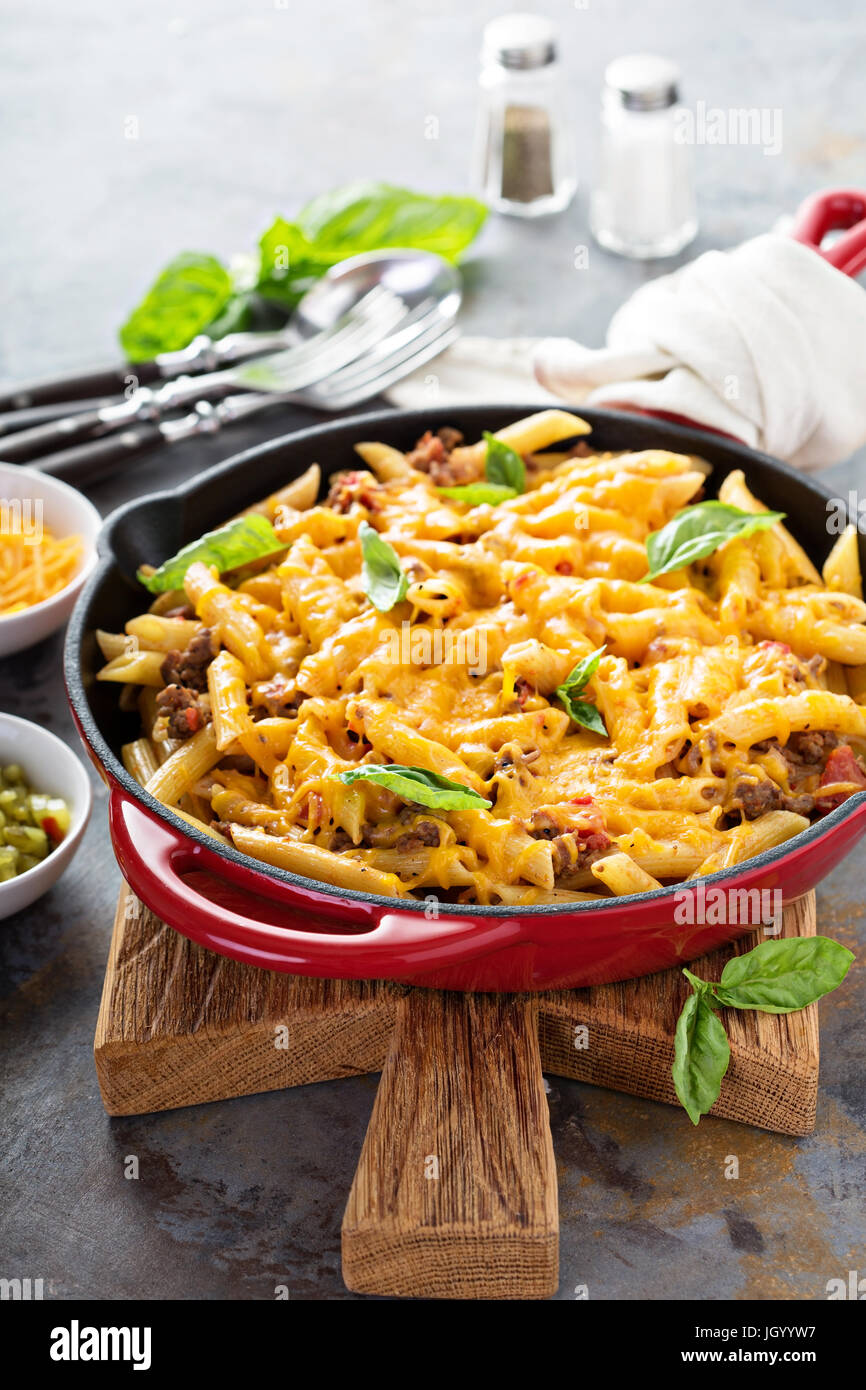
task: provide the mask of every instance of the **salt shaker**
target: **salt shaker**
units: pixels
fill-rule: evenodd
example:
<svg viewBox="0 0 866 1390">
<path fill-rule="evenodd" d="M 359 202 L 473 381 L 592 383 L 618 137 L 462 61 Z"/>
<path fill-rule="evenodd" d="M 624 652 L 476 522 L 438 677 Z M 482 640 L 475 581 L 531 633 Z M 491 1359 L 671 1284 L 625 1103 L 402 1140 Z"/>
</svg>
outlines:
<svg viewBox="0 0 866 1390">
<path fill-rule="evenodd" d="M 534 14 L 515 13 L 502 16 L 486 24 L 483 35 L 480 108 L 475 155 L 475 183 L 483 200 L 499 212 L 526 217 L 534 217 L 561 211 L 570 203 L 577 186 L 570 123 L 567 116 L 557 49 L 557 29 L 548 19 Z"/>
<path fill-rule="evenodd" d="M 602 103 L 602 130 L 599 177 L 591 199 L 590 221 L 594 236 L 605 249 L 641 260 L 675 255 L 696 236 L 697 226 L 692 179 L 691 149 L 684 139 L 683 109 L 678 104 L 679 71 L 674 63 L 658 56 L 643 54 L 619 58 L 606 67 Z"/>
</svg>

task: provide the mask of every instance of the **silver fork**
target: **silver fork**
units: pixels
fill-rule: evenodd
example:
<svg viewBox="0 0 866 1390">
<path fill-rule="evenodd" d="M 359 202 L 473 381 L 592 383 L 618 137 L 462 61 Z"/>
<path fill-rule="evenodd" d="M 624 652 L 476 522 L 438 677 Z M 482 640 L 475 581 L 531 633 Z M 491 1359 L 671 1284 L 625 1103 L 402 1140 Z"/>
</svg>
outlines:
<svg viewBox="0 0 866 1390">
<path fill-rule="evenodd" d="M 283 393 L 305 389 L 338 372 L 385 338 L 403 321 L 410 325 L 434 300 L 409 313 L 402 299 L 384 286 L 376 285 L 331 326 L 302 343 L 251 362 L 197 376 L 181 376 L 157 388 L 139 387 L 125 401 L 61 417 L 12 435 L 0 447 L 0 454 L 5 462 L 26 462 L 81 441 L 96 438 L 128 427 L 138 420 L 159 421 L 173 411 L 207 399 L 219 398 L 235 388 L 258 387 Z"/>
<path fill-rule="evenodd" d="M 158 423 L 151 421 L 137 422 L 133 427 L 36 461 L 33 466 L 76 483 L 85 483 L 112 471 L 117 466 L 160 447 L 219 432 L 223 427 L 255 415 L 275 404 L 301 404 L 331 413 L 353 407 L 373 397 L 436 356 L 457 339 L 460 333 L 453 316 L 444 316 L 438 306 L 396 330 L 361 359 L 336 373 L 326 381 L 303 391 L 247 393 L 227 397 L 217 403 L 198 401 L 193 411 L 182 418 Z"/>
</svg>

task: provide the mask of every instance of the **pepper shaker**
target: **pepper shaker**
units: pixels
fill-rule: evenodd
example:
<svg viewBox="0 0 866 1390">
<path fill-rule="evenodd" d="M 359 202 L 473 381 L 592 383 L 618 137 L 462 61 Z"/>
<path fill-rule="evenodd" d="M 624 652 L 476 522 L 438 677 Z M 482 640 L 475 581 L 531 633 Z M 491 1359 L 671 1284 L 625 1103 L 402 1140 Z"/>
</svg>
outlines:
<svg viewBox="0 0 866 1390">
<path fill-rule="evenodd" d="M 679 137 L 682 111 L 678 97 L 679 71 L 673 62 L 655 55 L 643 54 L 619 58 L 606 67 L 602 100 L 602 128 L 599 177 L 591 199 L 590 223 L 595 239 L 606 249 L 631 258 L 644 259 L 676 255 L 695 237 L 697 230 L 690 147 Z"/>
<path fill-rule="evenodd" d="M 556 27 L 540 15 L 514 13 L 492 20 L 484 28 L 480 82 L 480 106 L 475 155 L 475 183 L 481 196 L 495 211 L 527 218 L 559 212 L 569 204 L 577 187 L 571 131 L 567 117 L 558 55 Z"/>
</svg>

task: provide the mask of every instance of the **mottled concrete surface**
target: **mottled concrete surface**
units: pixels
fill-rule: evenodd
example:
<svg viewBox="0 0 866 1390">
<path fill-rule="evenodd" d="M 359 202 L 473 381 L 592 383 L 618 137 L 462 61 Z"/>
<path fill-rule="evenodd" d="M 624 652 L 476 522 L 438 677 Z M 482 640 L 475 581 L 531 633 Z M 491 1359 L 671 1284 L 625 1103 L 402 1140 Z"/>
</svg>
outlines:
<svg viewBox="0 0 866 1390">
<path fill-rule="evenodd" d="M 74 7 L 6 0 L 0 58 L 5 114 L 2 142 L 4 310 L 0 318 L 0 376 L 11 379 L 112 357 L 117 322 L 164 259 L 186 245 L 227 254 L 251 244 L 271 215 L 350 177 L 379 176 L 444 191 L 465 186 L 479 30 L 504 0 L 365 1 L 181 0 L 134 9 L 81 0 Z M 42 1277 L 52 1297 L 270 1298 L 278 1282 L 300 1299 L 347 1299 L 339 1268 L 339 1221 L 375 1092 L 372 1076 L 144 1118 L 108 1121 L 101 1108 L 91 1060 L 92 1036 L 119 877 L 108 846 L 104 798 L 98 796 L 86 843 L 61 884 L 35 907 L 0 926 L 0 955 L 8 1015 L 0 1275 Z M 856 966 L 842 992 L 822 1005 L 821 1093 L 816 1133 L 806 1140 L 784 1139 L 725 1122 L 705 1121 L 697 1131 L 675 1110 L 552 1078 L 551 1109 L 561 1183 L 563 1300 L 587 1283 L 592 1298 L 821 1298 L 828 1279 L 866 1268 L 863 1207 L 866 1172 L 863 967 Z M 493 220 L 467 264 L 466 329 L 494 333 L 571 333 L 595 344 L 616 304 L 655 269 L 626 264 L 591 248 L 589 270 L 573 271 L 574 247 L 587 242 L 586 205 L 601 67 L 614 54 L 651 46 L 682 61 L 687 99 L 718 106 L 782 108 L 785 148 L 776 159 L 753 147 L 699 150 L 700 250 L 764 231 L 816 186 L 862 182 L 866 147 L 859 72 L 866 16 L 854 3 L 730 3 L 720 10 L 678 1 L 547 0 L 563 28 L 584 186 L 562 218 L 535 227 Z M 92 492 L 101 509 L 183 477 L 298 422 L 298 416 L 276 411 L 265 424 L 155 458 Z M 0 708 L 34 718 L 74 741 L 60 681 L 59 639 L 2 665 Z M 864 942 L 862 857 L 855 854 L 823 884 L 820 927 L 853 947 Z M 834 489 L 862 484 L 866 458 L 831 472 Z M 123 1179 L 123 1160 L 139 1156 L 140 1180 Z M 439 117 L 440 139 L 424 140 L 426 116 Z M 738 1181 L 722 1176 L 729 1154 L 741 1161 Z M 123 138 L 129 116 L 139 119 L 139 140 Z"/>
</svg>

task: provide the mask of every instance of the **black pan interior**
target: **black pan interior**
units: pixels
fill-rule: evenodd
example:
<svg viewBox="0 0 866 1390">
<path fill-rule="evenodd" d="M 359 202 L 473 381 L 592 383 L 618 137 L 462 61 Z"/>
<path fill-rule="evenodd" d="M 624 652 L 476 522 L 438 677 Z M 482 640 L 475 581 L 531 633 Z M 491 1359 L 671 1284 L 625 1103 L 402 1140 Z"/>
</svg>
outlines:
<svg viewBox="0 0 866 1390">
<path fill-rule="evenodd" d="M 115 777 L 157 814 L 195 838 L 197 834 L 150 797 L 126 773 L 118 757 L 120 745 L 139 735 L 138 716 L 119 710 L 117 685 L 96 682 L 95 673 L 103 663 L 94 635 L 96 628 L 118 632 L 129 618 L 145 610 L 147 596 L 134 577 L 142 563 L 158 564 L 185 544 L 296 477 L 314 462 L 321 464 L 325 486 L 331 472 L 360 465 L 353 447 L 360 440 L 378 440 L 405 450 L 427 429 L 453 425 L 470 441 L 534 412 L 538 407 L 497 405 L 380 412 L 313 427 L 259 446 L 207 471 L 175 490 L 141 498 L 119 509 L 107 521 L 100 542 L 101 560 L 80 598 L 69 625 L 65 656 L 66 679 L 70 697 L 92 747 Z M 713 467 L 706 491 L 713 497 L 727 473 L 742 468 L 750 488 L 769 508 L 786 513 L 788 527 L 819 568 L 837 536 L 827 528 L 829 494 L 813 480 L 766 455 L 700 430 L 631 414 L 587 409 L 576 412 L 593 427 L 589 442 L 597 451 L 659 448 L 699 455 Z M 267 875 L 335 897 L 356 897 L 393 906 L 393 900 L 336 889 L 274 869 Z M 847 813 L 845 805 L 804 833 L 804 838 L 822 835 Z M 593 911 L 593 903 L 574 906 L 521 908 L 521 914 Z M 248 858 L 202 837 L 207 848 L 251 867 Z M 511 907 L 483 908 L 484 915 L 514 915 Z M 761 862 L 784 856 L 785 845 L 760 855 Z M 478 914 L 478 907 L 449 905 L 448 912 Z M 861 565 L 866 573 L 866 537 L 859 535 Z M 675 892 L 672 887 L 643 898 Z M 399 908 L 412 910 L 412 904 L 401 900 Z M 712 875 L 713 883 L 731 875 Z"/>
</svg>

